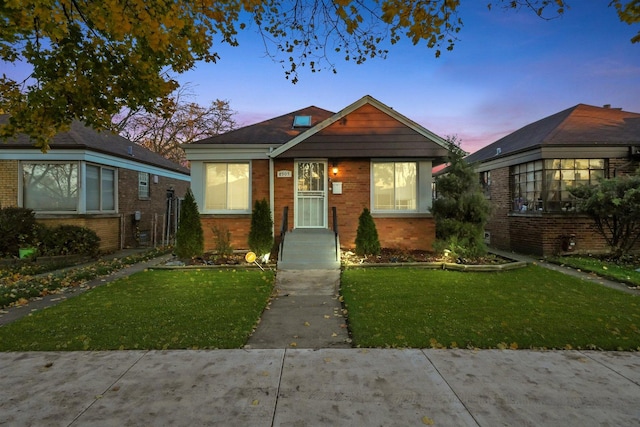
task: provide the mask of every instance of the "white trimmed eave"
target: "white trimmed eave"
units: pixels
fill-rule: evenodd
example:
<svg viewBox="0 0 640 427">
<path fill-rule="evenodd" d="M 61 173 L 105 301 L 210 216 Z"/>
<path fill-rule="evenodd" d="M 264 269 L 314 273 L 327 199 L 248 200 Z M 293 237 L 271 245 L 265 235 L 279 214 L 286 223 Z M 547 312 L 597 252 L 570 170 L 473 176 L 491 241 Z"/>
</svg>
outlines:
<svg viewBox="0 0 640 427">
<path fill-rule="evenodd" d="M 1 159 L 6 160 L 31 161 L 49 161 L 53 162 L 76 161 L 83 161 L 108 166 L 132 170 L 184 181 L 191 181 L 190 174 L 181 173 L 140 162 L 135 161 L 135 158 L 130 160 L 119 157 L 97 152 L 87 150 L 53 149 L 44 154 L 40 150 L 26 149 L 13 149 L 11 150 L 1 150 Z"/>
<path fill-rule="evenodd" d="M 312 128 L 300 134 L 296 137 L 272 152 L 270 156 L 274 158 L 285 152 L 315 134 L 333 124 L 364 105 L 369 104 L 380 110 L 433 142 L 448 150 L 448 145 L 445 140 L 403 115 L 382 103 L 369 95 L 368 94 L 337 113 L 321 122 Z"/>
<path fill-rule="evenodd" d="M 479 164 L 475 165 L 476 172 L 482 172 L 492 170 L 543 159 L 570 158 L 593 159 L 606 158 L 604 159 L 617 158 L 623 158 L 628 156 L 629 146 L 583 146 L 568 145 L 564 146 L 552 146 L 536 147 L 532 149 L 499 157 L 494 159 L 486 160 Z"/>
<path fill-rule="evenodd" d="M 195 145 L 191 145 L 183 146 L 187 160 L 192 161 L 223 160 L 240 160 L 269 159 L 269 153 L 273 150 L 273 145 L 265 144 L 201 144 Z"/>
</svg>

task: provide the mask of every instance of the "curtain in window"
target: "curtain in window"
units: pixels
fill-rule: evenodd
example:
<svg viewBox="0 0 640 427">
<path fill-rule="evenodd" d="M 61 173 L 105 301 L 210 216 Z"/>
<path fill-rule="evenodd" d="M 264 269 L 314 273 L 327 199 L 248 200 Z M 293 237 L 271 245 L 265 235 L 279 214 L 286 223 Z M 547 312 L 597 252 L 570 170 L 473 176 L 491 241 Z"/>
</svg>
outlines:
<svg viewBox="0 0 640 427">
<path fill-rule="evenodd" d="M 416 209 L 417 193 L 417 183 L 416 162 L 388 162 L 378 163 L 373 163 L 374 210 L 391 210 L 412 211 Z"/>
<path fill-rule="evenodd" d="M 205 209 L 210 210 L 240 210 L 244 211 L 249 210 L 249 164 L 245 163 L 214 163 L 206 165 Z"/>
</svg>

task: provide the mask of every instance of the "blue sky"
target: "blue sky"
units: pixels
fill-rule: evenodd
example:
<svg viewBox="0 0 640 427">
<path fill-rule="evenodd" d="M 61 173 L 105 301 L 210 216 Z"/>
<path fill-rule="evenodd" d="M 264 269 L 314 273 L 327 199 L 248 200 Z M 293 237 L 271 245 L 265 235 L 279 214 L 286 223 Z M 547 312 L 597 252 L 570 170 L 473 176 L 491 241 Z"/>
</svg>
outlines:
<svg viewBox="0 0 640 427">
<path fill-rule="evenodd" d="M 630 40 L 640 29 L 620 22 L 614 9 L 608 7 L 608 0 L 574 1 L 563 17 L 546 22 L 527 10 L 505 12 L 501 9 L 487 10 L 484 1 L 466 1 L 460 15 L 464 25 L 454 50 L 435 59 L 433 51 L 423 45 L 415 46 L 406 41 L 392 47 L 387 59 L 372 59 L 360 65 L 345 62 L 336 56 L 337 75 L 325 70 L 318 73 L 302 72 L 296 85 L 286 80 L 281 66 L 265 56 L 263 43 L 251 28 L 239 34 L 240 47 L 221 46 L 218 64 L 199 63 L 195 69 L 180 76 L 178 80 L 183 83 L 189 82 L 198 103 L 206 104 L 217 98 L 229 100 L 240 124 L 247 125 L 312 105 L 337 112 L 365 95 L 370 95 L 443 137 L 457 135 L 466 150 L 472 152 L 527 124 L 580 103 L 596 105 L 610 104 L 628 111 L 640 112 L 640 44 L 631 44 Z"/>
</svg>

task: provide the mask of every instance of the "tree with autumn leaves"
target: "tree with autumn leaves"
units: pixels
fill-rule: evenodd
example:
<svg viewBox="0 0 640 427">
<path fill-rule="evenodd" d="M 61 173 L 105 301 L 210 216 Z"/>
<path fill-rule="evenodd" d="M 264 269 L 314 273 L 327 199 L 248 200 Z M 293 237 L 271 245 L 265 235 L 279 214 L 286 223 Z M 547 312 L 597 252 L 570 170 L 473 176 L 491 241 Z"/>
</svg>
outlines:
<svg viewBox="0 0 640 427">
<path fill-rule="evenodd" d="M 191 95 L 188 84 L 179 88 L 170 96 L 167 111 L 163 114 L 150 112 L 140 109 L 136 111 L 126 110 L 114 116 L 113 121 L 116 132 L 127 139 L 161 155 L 166 158 L 175 162 L 186 166 L 186 159 L 183 145 L 205 138 L 228 132 L 236 128 L 237 124 L 234 118 L 235 112 L 231 108 L 229 101 L 216 99 L 206 107 L 190 101 Z"/>
<path fill-rule="evenodd" d="M 291 2 L 281 0 L 201 1 L 129 0 L 5 0 L 0 5 L 0 60 L 7 63 L 22 62 L 32 66 L 32 74 L 22 82 L 3 75 L 0 79 L 0 110 L 9 115 L 9 122 L 0 126 L 0 136 L 6 137 L 24 133 L 35 139 L 37 146 L 46 151 L 52 136 L 67 129 L 73 120 L 79 120 L 98 130 L 112 128 L 111 117 L 124 109 L 135 111 L 142 109 L 151 113 L 164 113 L 171 108 L 170 95 L 179 85 L 171 76 L 194 68 L 198 61 L 215 62 L 221 59 L 215 50 L 220 43 L 238 46 L 238 31 L 253 29 L 262 34 L 267 54 L 283 65 L 286 77 L 296 83 L 299 68 L 336 70 L 335 58 L 361 63 L 371 58 L 387 56 L 386 46 L 405 38 L 434 50 L 437 57 L 443 49 L 452 50 L 463 25 L 459 12 L 461 1 L 351 0 L 306 0 Z M 488 0 L 488 7 L 529 8 L 542 17 L 564 14 L 567 7 L 565 0 Z M 611 0 L 621 20 L 629 24 L 640 22 L 640 0 Z M 632 41 L 640 41 L 640 33 Z"/>
</svg>

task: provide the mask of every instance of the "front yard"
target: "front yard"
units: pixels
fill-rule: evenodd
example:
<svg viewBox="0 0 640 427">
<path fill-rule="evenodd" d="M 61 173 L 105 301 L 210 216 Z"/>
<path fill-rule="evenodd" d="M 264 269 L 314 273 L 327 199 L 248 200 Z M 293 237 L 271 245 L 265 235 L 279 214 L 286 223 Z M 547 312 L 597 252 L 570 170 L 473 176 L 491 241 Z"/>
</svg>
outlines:
<svg viewBox="0 0 640 427">
<path fill-rule="evenodd" d="M 491 273 L 463 272 L 409 268 L 384 268 L 348 269 L 342 273 L 342 294 L 354 345 L 361 347 L 564 349 L 640 350 L 640 301 L 638 297 L 536 266 L 521 269 Z M 79 296 L 0 328 L 0 351 L 241 348 L 256 325 L 273 289 L 273 273 L 256 270 L 204 269 L 145 271 L 96 288 Z"/>
<path fill-rule="evenodd" d="M 216 270 L 166 271 L 159 270 L 142 272 L 99 287 L 47 309 L 0 328 L 0 351 L 159 349 L 193 349 L 240 348 L 247 339 L 265 307 L 273 286 L 273 273 L 257 271 Z"/>
<path fill-rule="evenodd" d="M 366 347 L 509 348 L 640 350 L 640 298 L 536 266 L 530 266 L 522 269 L 493 273 L 472 273 L 437 270 L 377 268 L 346 270 L 342 277 L 342 291 L 355 346 Z"/>
</svg>

